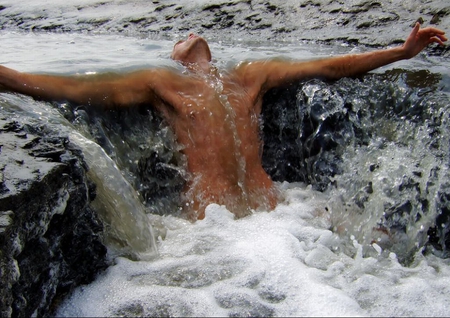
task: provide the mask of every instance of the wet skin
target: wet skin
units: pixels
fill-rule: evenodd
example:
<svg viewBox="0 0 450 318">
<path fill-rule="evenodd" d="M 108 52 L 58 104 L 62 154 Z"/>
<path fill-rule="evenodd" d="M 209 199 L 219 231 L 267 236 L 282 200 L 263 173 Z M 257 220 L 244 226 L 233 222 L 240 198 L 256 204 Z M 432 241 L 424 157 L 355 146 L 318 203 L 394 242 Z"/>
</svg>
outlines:
<svg viewBox="0 0 450 318">
<path fill-rule="evenodd" d="M 0 65 L 0 85 L 3 89 L 28 95 L 41 100 L 58 101 L 68 101 L 72 103 L 102 107 L 131 107 L 139 105 L 147 105 L 158 110 L 172 127 L 187 159 L 187 168 L 190 175 L 184 190 L 183 210 L 191 220 L 204 218 L 206 206 L 213 202 L 224 205 L 238 217 L 245 216 L 255 209 L 273 209 L 278 202 L 279 194 L 271 179 L 263 169 L 261 163 L 261 148 L 259 120 L 263 95 L 271 88 L 310 78 L 334 79 L 358 75 L 399 60 L 413 57 L 431 43 L 443 44 L 447 39 L 443 31 L 433 28 L 420 29 L 420 25 L 416 24 L 403 46 L 359 54 L 354 54 L 309 61 L 266 60 L 240 64 L 228 71 L 218 71 L 211 63 L 211 54 L 208 43 L 202 38 L 191 33 L 186 40 L 175 43 L 171 58 L 181 63 L 186 68 L 184 72 L 156 68 L 108 78 L 102 77 L 67 77 L 21 73 Z"/>
<path fill-rule="evenodd" d="M 187 169 L 191 173 L 184 192 L 184 208 L 192 219 L 204 217 L 204 210 L 209 203 L 216 203 L 224 205 L 239 217 L 246 215 L 253 209 L 273 209 L 277 202 L 277 192 L 272 181 L 262 167 L 261 160 L 261 145 L 259 127 L 259 116 L 261 108 L 261 95 L 240 77 L 236 70 L 226 73 L 219 73 L 213 68 L 210 73 L 193 72 L 186 76 L 173 75 L 171 81 L 177 88 L 164 92 L 165 99 L 155 105 L 168 121 L 183 148 L 183 152 L 187 158 Z"/>
</svg>

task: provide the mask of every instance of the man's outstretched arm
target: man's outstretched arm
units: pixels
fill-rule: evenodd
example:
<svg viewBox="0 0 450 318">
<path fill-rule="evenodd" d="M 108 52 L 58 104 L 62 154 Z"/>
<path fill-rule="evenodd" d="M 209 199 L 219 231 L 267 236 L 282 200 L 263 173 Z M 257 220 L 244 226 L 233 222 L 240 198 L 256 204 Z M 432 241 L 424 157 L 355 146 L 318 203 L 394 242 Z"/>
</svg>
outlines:
<svg viewBox="0 0 450 318">
<path fill-rule="evenodd" d="M 358 54 L 352 54 L 304 62 L 274 61 L 263 61 L 250 64 L 252 69 L 250 73 L 254 73 L 254 76 L 262 79 L 261 87 L 263 91 L 297 80 L 301 80 L 310 78 L 337 79 L 344 77 L 350 77 L 360 75 L 380 67 L 403 59 L 408 59 L 415 56 L 431 43 L 437 43 L 443 46 L 447 39 L 444 32 L 435 28 L 428 28 L 420 29 L 420 25 L 418 22 L 403 45 L 398 47 Z"/>
<path fill-rule="evenodd" d="M 22 73 L 0 65 L 0 87 L 7 91 L 21 93 L 32 97 L 39 100 L 50 101 L 67 101 L 72 103 L 106 107 L 121 107 L 130 106 L 147 103 L 152 99 L 154 94 L 151 83 L 157 81 L 158 77 L 158 70 L 151 71 L 143 71 L 122 75 L 65 76 L 41 75 L 36 74 Z"/>
</svg>

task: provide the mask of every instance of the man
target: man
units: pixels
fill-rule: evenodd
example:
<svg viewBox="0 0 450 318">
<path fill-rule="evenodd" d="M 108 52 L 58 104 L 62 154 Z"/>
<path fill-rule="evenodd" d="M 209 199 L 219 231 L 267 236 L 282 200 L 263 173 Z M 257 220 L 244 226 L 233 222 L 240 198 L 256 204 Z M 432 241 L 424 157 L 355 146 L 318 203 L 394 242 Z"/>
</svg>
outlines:
<svg viewBox="0 0 450 318">
<path fill-rule="evenodd" d="M 396 61 L 413 57 L 431 43 L 443 44 L 447 39 L 443 31 L 433 28 L 420 29 L 418 22 L 403 46 L 371 52 L 302 62 L 271 60 L 242 63 L 228 71 L 219 71 L 211 63 L 211 54 L 208 44 L 203 38 L 192 34 L 184 41 L 175 44 L 171 58 L 182 63 L 186 70 L 181 73 L 167 69 L 157 68 L 111 77 L 64 77 L 21 73 L 5 67 L 0 67 L 0 84 L 7 90 L 28 95 L 40 100 L 65 101 L 72 103 L 105 107 L 131 107 L 145 104 L 155 108 L 167 121 L 173 130 L 187 158 L 187 168 L 190 175 L 183 193 L 183 206 L 190 219 L 203 219 L 206 205 L 213 203 L 224 205 L 238 217 L 243 217 L 255 209 L 273 209 L 277 203 L 279 194 L 271 179 L 263 169 L 261 162 L 261 143 L 259 137 L 259 119 L 263 95 L 271 88 L 307 78 L 337 79 L 342 77 L 355 76 Z"/>
</svg>

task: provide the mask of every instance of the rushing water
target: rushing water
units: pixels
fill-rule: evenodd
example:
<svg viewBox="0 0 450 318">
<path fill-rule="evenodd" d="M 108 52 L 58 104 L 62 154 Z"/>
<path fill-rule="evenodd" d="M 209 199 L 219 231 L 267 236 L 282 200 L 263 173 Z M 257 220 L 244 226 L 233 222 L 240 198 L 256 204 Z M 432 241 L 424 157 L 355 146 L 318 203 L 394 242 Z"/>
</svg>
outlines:
<svg viewBox="0 0 450 318">
<path fill-rule="evenodd" d="M 449 213 L 448 196 L 449 133 L 448 120 L 450 83 L 448 56 L 420 55 L 414 60 L 400 62 L 359 79 L 345 79 L 332 83 L 315 80 L 270 92 L 266 98 L 262 121 L 265 144 L 264 165 L 282 189 L 285 199 L 273 212 L 258 212 L 239 220 L 234 220 L 231 213 L 221 206 L 209 205 L 204 220 L 191 224 L 178 216 L 177 199 L 184 180 L 184 160 L 167 125 L 150 110 L 103 111 L 68 105 L 35 102 L 28 98 L 2 93 L 1 106 L 19 119 L 25 117 L 56 127 L 84 150 L 93 178 L 105 187 L 98 191 L 103 201 L 96 203 L 111 228 L 111 253 L 120 253 L 133 259 L 117 257 L 114 264 L 91 285 L 80 287 L 62 303 L 57 312 L 57 316 L 230 316 L 312 316 L 339 315 L 406 316 L 447 316 L 450 291 L 450 268 L 446 257 L 445 245 Z M 1 63 L 21 71 L 65 74 L 125 71 L 154 66 L 179 67 L 168 58 L 173 41 L 100 35 L 62 34 L 26 34 L 5 32 L 0 34 L 2 45 Z M 279 56 L 303 59 L 364 50 L 345 46 L 296 45 L 279 43 L 213 43 L 212 50 L 218 67 L 227 67 L 241 60 Z M 430 228 L 434 231 L 434 245 L 426 244 Z M 117 217 L 131 220 L 130 225 L 118 221 Z M 107 204 L 111 197 L 116 199 L 112 205 Z"/>
</svg>

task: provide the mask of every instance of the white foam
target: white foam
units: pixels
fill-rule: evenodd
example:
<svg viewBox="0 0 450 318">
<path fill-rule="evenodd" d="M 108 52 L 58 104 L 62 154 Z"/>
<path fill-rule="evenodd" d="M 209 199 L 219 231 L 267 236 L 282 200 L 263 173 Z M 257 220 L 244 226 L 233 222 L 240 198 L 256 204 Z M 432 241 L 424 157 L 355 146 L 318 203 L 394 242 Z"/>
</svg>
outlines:
<svg viewBox="0 0 450 318">
<path fill-rule="evenodd" d="M 99 316 L 124 315 L 221 316 L 236 315 L 271 316 L 383 316 L 416 315 L 445 316 L 450 288 L 450 272 L 445 261 L 431 257 L 420 259 L 413 267 L 407 268 L 401 266 L 394 257 L 384 256 L 364 258 L 359 254 L 353 257 L 334 251 L 334 246 L 342 244 L 341 240 L 317 221 L 326 223 L 327 215 L 316 207 L 321 203 L 312 190 L 296 187 L 284 190 L 290 202 L 278 206 L 274 212 L 259 212 L 241 220 L 234 220 L 231 213 L 221 206 L 211 204 L 207 209 L 205 219 L 196 223 L 178 222 L 168 231 L 165 239 L 159 242 L 160 258 L 151 262 L 134 262 L 122 258 L 91 285 L 80 288 L 59 307 L 58 316 Z"/>
</svg>

